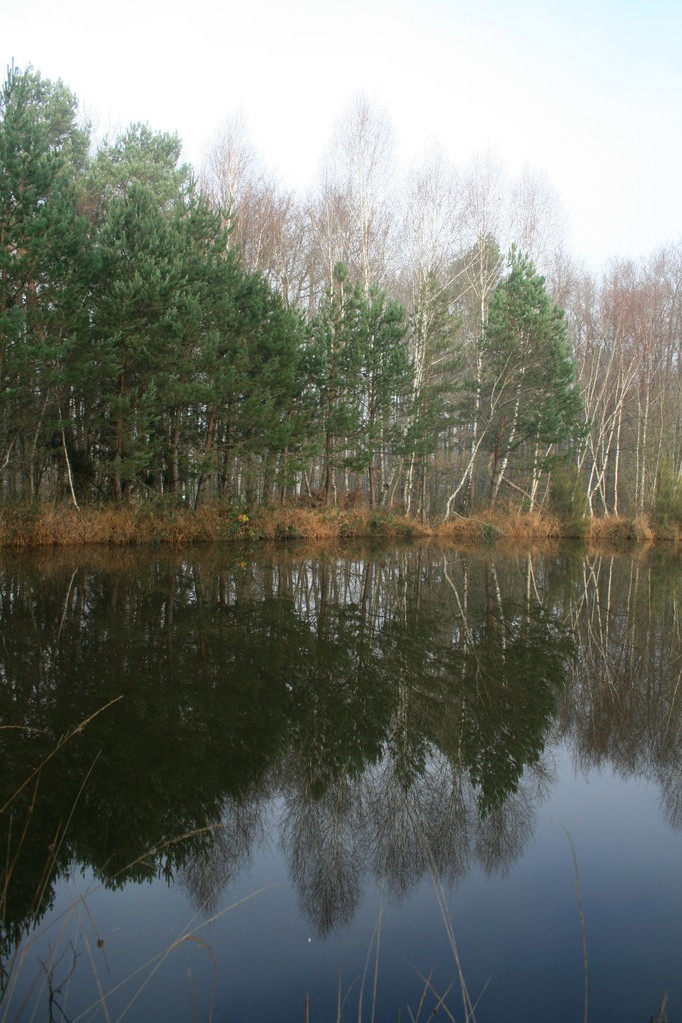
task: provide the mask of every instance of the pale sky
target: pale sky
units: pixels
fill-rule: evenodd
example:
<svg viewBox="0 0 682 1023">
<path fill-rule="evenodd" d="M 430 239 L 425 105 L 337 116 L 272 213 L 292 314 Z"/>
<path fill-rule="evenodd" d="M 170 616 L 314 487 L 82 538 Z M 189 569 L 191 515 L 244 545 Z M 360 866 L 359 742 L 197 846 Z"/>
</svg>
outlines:
<svg viewBox="0 0 682 1023">
<path fill-rule="evenodd" d="M 403 162 L 416 161 L 434 139 L 461 168 L 482 151 L 492 151 L 512 174 L 528 166 L 550 179 L 568 211 L 571 253 L 595 267 L 612 257 L 647 255 L 660 245 L 682 241 L 682 0 L 287 0 L 116 0 L 0 0 L 0 58 L 3 70 L 13 60 L 21 69 L 30 63 L 45 77 L 65 81 L 101 134 L 142 120 L 155 129 L 178 132 L 187 158 L 198 170 L 205 152 L 231 114 L 240 113 L 267 165 L 285 186 L 312 186 L 335 124 L 360 91 L 390 116 Z"/>
</svg>

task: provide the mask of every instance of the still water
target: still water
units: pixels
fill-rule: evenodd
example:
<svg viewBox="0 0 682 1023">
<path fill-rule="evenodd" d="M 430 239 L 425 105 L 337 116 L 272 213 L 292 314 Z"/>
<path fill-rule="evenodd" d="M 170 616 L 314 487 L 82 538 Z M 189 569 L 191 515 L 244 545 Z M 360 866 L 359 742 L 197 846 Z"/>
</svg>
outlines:
<svg viewBox="0 0 682 1023">
<path fill-rule="evenodd" d="M 667 992 L 669 1018 L 682 1015 L 682 562 L 675 552 L 614 556 L 565 547 L 543 553 L 464 552 L 428 546 L 321 553 L 299 548 L 245 554 L 230 547 L 173 553 L 95 551 L 3 556 L 0 566 L 0 846 L 3 861 L 0 1020 L 304 1021 L 428 1019 L 438 1005 L 443 1018 L 506 1021 L 650 1020 Z"/>
</svg>

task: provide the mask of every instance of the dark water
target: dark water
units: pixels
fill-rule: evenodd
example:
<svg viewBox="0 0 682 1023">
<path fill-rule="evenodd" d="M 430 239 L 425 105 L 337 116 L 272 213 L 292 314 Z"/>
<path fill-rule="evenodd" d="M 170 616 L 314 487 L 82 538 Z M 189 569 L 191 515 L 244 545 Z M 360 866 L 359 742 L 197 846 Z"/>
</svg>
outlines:
<svg viewBox="0 0 682 1023">
<path fill-rule="evenodd" d="M 228 548 L 173 554 L 87 552 L 4 557 L 0 566 L 0 828 L 3 985 L 0 1020 L 305 1020 L 329 1021 L 362 1020 L 428 1019 L 442 996 L 440 1016 L 488 1021 L 579 1020 L 589 1020 L 649 1021 L 667 991 L 670 1019 L 682 1018 L 682 628 L 680 620 L 682 565 L 677 555 L 586 556 L 571 547 L 533 556 L 415 548 L 311 556 L 300 549 L 247 555 Z"/>
</svg>

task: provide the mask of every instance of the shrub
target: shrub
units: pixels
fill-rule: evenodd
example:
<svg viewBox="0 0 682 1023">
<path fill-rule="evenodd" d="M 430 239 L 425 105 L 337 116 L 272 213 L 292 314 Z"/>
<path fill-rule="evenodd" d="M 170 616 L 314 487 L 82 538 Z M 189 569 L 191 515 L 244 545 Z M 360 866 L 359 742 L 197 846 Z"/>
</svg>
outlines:
<svg viewBox="0 0 682 1023">
<path fill-rule="evenodd" d="M 682 522 L 682 480 L 674 468 L 670 458 L 664 458 L 661 462 L 657 473 L 655 499 L 654 514 L 655 521 L 663 525 Z"/>
</svg>

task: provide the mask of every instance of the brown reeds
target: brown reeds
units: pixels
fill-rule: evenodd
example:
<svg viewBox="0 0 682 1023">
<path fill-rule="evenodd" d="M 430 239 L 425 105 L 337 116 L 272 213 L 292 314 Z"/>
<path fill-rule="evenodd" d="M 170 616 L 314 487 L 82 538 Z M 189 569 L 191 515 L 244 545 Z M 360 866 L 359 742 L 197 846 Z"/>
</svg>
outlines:
<svg viewBox="0 0 682 1023">
<path fill-rule="evenodd" d="M 591 519 L 586 531 L 585 539 L 589 546 L 600 549 L 609 548 L 615 548 L 619 549 L 629 545 L 648 548 L 657 538 L 657 533 L 645 516 L 640 516 L 632 519 L 616 516 Z M 669 537 L 659 531 L 658 539 L 668 539 Z"/>
<path fill-rule="evenodd" d="M 6 507 L 0 510 L 0 547 L 23 548 L 65 547 L 99 545 L 129 546 L 161 544 L 179 546 L 218 541 L 276 541 L 291 540 L 338 541 L 357 538 L 411 538 L 431 535 L 432 529 L 406 517 L 393 514 L 385 510 L 287 507 L 279 509 L 258 509 L 254 514 L 216 502 L 193 509 L 182 506 L 148 504 L 85 506 L 80 511 L 71 506 Z"/>
<path fill-rule="evenodd" d="M 469 546 L 509 541 L 519 544 L 535 544 L 541 541 L 556 540 L 564 535 L 560 521 L 556 517 L 535 513 L 526 513 L 514 507 L 508 507 L 503 509 L 487 510 L 469 517 L 449 519 L 439 525 L 437 531 L 438 539 Z"/>
<path fill-rule="evenodd" d="M 7 507 L 0 510 L 0 546 L 19 548 L 55 546 L 114 545 L 119 547 L 156 544 L 183 545 L 227 539 L 249 539 L 251 535 L 243 516 L 228 507 L 209 505 L 195 509 L 150 503 L 136 506 L 112 505 L 85 506 L 78 511 L 75 507 L 42 505 L 29 508 Z"/>
<path fill-rule="evenodd" d="M 136 505 L 110 504 L 84 506 L 79 510 L 71 505 L 7 506 L 0 508 L 0 548 L 61 548 L 102 545 L 120 548 L 161 545 L 177 547 L 213 542 L 300 541 L 337 544 L 356 540 L 426 540 L 468 547 L 497 544 L 535 545 L 567 538 L 579 538 L 592 548 L 648 547 L 656 540 L 680 540 L 682 536 L 678 528 L 652 526 L 646 516 L 630 519 L 613 516 L 570 523 L 544 513 L 529 513 L 510 505 L 430 524 L 385 508 L 354 507 L 309 507 L 292 505 L 279 508 L 258 508 L 252 512 L 221 502 L 206 503 L 198 508 L 153 501 Z"/>
<path fill-rule="evenodd" d="M 256 512 L 252 521 L 253 530 L 260 539 L 271 541 L 287 540 L 334 541 L 375 538 L 411 539 L 433 536 L 433 529 L 406 516 L 397 514 L 387 509 L 345 509 L 333 507 L 315 509 L 296 507 L 275 509 L 262 509 Z"/>
</svg>

